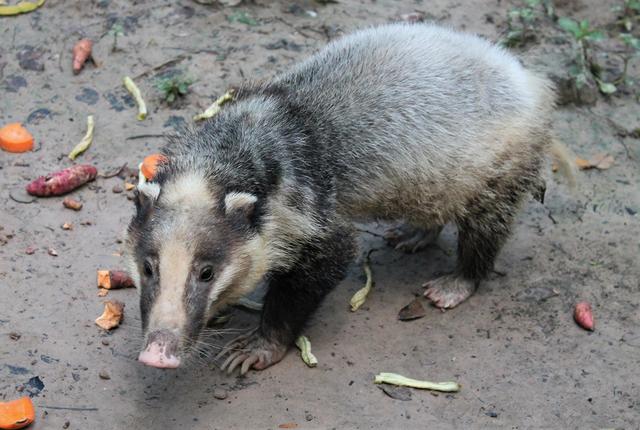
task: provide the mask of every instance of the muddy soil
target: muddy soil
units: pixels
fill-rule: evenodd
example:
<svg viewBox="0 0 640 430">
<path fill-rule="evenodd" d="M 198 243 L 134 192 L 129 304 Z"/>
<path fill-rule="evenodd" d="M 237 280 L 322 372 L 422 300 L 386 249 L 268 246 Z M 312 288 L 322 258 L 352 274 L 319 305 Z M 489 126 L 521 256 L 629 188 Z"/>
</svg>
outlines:
<svg viewBox="0 0 640 430">
<path fill-rule="evenodd" d="M 375 287 L 366 304 L 354 314 L 347 309 L 350 296 L 365 282 L 360 262 L 353 263 L 348 278 L 330 295 L 306 332 L 320 365 L 308 369 L 293 349 L 279 365 L 243 377 L 223 375 L 206 356 L 175 372 L 147 368 L 135 361 L 141 342 L 135 289 L 111 291 L 107 297 L 126 302 L 124 325 L 107 334 L 92 323 L 104 307 L 95 287 L 96 268 L 121 267 L 122 234 L 133 211 L 130 191 L 114 193 L 126 180 L 102 177 L 71 194 L 85 205 L 78 213 L 62 207 L 61 198 L 42 198 L 30 203 L 17 202 L 27 181 L 71 164 L 65 156 L 84 134 L 87 114 L 96 116 L 95 143 L 78 161 L 95 164 L 104 175 L 127 163 L 133 169 L 145 155 L 157 151 L 162 142 L 155 136 L 175 132 L 226 90 L 246 79 L 267 79 L 346 31 L 387 21 L 418 10 L 434 20 L 497 40 L 503 32 L 506 14 L 518 1 L 393 1 L 345 0 L 324 5 L 309 1 L 262 1 L 234 8 L 198 4 L 192 1 L 107 0 L 75 2 L 50 0 L 35 13 L 0 19 L 0 123 L 23 122 L 36 138 L 38 150 L 20 155 L 0 152 L 0 401 L 31 393 L 38 412 L 32 429 L 144 429 L 151 428 L 192 429 L 303 428 L 637 428 L 640 422 L 640 222 L 640 150 L 637 138 L 618 136 L 620 126 L 630 129 L 640 126 L 640 109 L 632 91 L 621 91 L 609 97 L 599 96 L 595 107 L 559 107 L 552 124 L 558 137 L 583 159 L 604 152 L 616 159 L 611 169 L 581 171 L 578 188 L 572 193 L 548 168 L 549 184 L 545 204 L 528 201 L 491 277 L 469 301 L 444 313 L 424 303 L 427 316 L 407 323 L 397 320 L 397 312 L 421 292 L 421 283 L 454 267 L 457 232 L 449 226 L 434 247 L 411 256 L 387 248 L 379 235 L 385 225 L 362 225 L 361 248 L 381 248 L 371 256 Z M 526 65 L 551 74 L 564 75 L 573 50 L 565 34 L 547 19 L 540 23 L 536 41 L 516 51 Z M 454 395 L 413 390 L 409 401 L 391 399 L 373 383 L 374 374 L 384 371 L 437 381 L 456 380 L 463 389 Z M 587 19 L 603 28 L 614 20 L 611 1 L 559 1 L 557 14 Z M 190 93 L 173 108 L 163 103 L 155 81 L 182 72 L 194 80 Z M 71 73 L 71 46 L 82 36 L 95 40 L 94 59 L 77 77 Z M 146 121 L 136 121 L 135 106 L 120 84 L 125 74 L 135 78 L 151 110 Z M 582 331 L 572 320 L 573 305 L 581 299 L 593 303 L 596 331 Z M 255 323 L 256 315 L 239 310 L 227 327 L 242 328 Z M 115 23 L 122 29 L 116 43 L 111 31 Z M 638 77 L 637 64 L 632 63 L 629 74 Z M 71 231 L 60 228 L 64 222 L 73 224 Z"/>
</svg>

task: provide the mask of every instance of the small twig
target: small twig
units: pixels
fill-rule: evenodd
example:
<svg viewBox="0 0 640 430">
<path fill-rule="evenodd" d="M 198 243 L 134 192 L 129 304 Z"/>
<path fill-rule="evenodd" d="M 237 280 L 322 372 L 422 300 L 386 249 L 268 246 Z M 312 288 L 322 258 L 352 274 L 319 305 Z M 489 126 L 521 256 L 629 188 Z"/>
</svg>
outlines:
<svg viewBox="0 0 640 430">
<path fill-rule="evenodd" d="M 98 411 L 99 409 L 95 407 L 70 407 L 56 406 L 52 406 L 40 405 L 40 407 L 47 409 L 63 410 L 76 411 Z"/>
<path fill-rule="evenodd" d="M 125 138 L 125 140 L 133 140 L 147 138 L 163 138 L 168 136 L 165 134 L 139 134 L 141 135 L 136 135 L 130 136 Z"/>
<path fill-rule="evenodd" d="M 121 172 L 127 167 L 128 163 L 125 162 L 124 164 L 113 173 L 103 174 L 105 175 L 98 175 L 101 177 L 106 179 L 114 177 L 120 175 Z"/>
<path fill-rule="evenodd" d="M 552 221 L 554 225 L 557 225 L 558 223 L 557 221 L 553 216 L 550 211 L 548 212 L 547 213 L 548 218 Z"/>
<path fill-rule="evenodd" d="M 151 68 L 133 77 L 133 80 L 136 80 L 142 77 L 146 76 L 150 74 L 154 74 L 160 70 L 167 67 L 178 63 L 182 61 L 188 57 L 188 55 L 183 55 L 181 54 L 175 58 L 167 61 Z"/>
</svg>

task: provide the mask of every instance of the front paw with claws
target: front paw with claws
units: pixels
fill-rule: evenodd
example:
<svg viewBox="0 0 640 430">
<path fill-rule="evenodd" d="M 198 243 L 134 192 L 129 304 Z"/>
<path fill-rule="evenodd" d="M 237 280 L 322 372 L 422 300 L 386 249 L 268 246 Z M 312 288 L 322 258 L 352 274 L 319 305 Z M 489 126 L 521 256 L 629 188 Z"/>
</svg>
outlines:
<svg viewBox="0 0 640 430">
<path fill-rule="evenodd" d="M 280 361 L 284 356 L 288 348 L 280 343 L 266 339 L 256 329 L 233 340 L 224 347 L 216 359 L 226 358 L 220 368 L 231 374 L 236 367 L 240 366 L 240 374 L 243 375 L 251 368 L 258 370 L 264 369 Z"/>
</svg>

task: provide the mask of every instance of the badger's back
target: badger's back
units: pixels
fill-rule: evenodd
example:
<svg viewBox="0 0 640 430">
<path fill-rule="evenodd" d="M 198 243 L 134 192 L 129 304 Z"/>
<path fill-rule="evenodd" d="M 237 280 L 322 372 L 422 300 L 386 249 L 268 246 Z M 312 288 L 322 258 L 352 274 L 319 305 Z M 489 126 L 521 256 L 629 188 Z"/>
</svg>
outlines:
<svg viewBox="0 0 640 430">
<path fill-rule="evenodd" d="M 491 178 L 518 163 L 538 165 L 547 141 L 546 133 L 553 97 L 548 83 L 524 69 L 514 57 L 502 49 L 478 37 L 433 25 L 414 25 L 394 24 L 360 31 L 334 42 L 278 79 L 276 83 L 288 87 L 297 104 L 312 112 L 316 127 L 324 132 L 331 151 L 338 154 L 338 197 L 345 210 L 356 217 L 369 215 L 392 218 L 401 215 L 411 218 L 410 208 L 434 206 L 434 216 L 444 218 L 456 211 Z"/>
</svg>

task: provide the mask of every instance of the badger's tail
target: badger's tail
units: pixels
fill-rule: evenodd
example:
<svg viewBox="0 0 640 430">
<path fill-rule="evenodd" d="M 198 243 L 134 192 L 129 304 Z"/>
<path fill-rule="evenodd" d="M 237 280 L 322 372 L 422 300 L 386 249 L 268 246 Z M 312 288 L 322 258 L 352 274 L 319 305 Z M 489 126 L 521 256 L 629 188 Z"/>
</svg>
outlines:
<svg viewBox="0 0 640 430">
<path fill-rule="evenodd" d="M 552 156 L 553 160 L 557 166 L 557 170 L 566 180 L 570 188 L 574 190 L 577 184 L 577 169 L 574 162 L 575 158 L 571 153 L 571 151 L 562 143 L 553 137 L 549 150 Z"/>
</svg>

